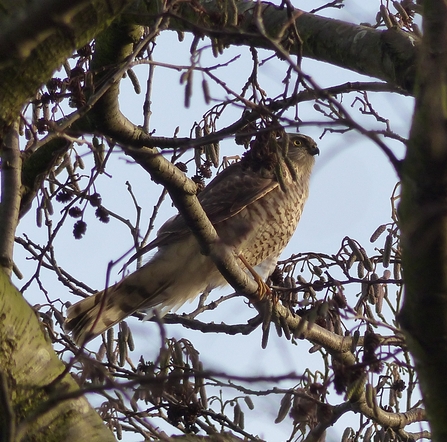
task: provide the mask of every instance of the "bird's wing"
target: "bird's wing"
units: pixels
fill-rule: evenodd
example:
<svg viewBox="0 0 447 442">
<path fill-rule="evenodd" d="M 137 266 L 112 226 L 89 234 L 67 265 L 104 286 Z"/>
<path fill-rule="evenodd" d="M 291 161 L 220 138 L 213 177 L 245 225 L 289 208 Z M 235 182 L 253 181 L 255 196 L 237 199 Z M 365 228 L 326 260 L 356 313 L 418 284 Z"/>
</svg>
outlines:
<svg viewBox="0 0 447 442">
<path fill-rule="evenodd" d="M 250 204 L 261 198 L 277 186 L 278 182 L 274 178 L 273 173 L 269 174 L 266 173 L 264 177 L 258 172 L 254 172 L 249 168 L 243 168 L 242 163 L 235 163 L 227 168 L 214 178 L 208 186 L 199 194 L 198 198 L 205 212 L 213 225 L 223 221 L 233 216 Z M 158 233 L 157 238 L 147 245 L 131 258 L 130 262 L 145 253 L 157 247 L 166 245 L 183 239 L 190 231 L 185 222 L 183 216 L 179 214 L 173 217 L 162 225 Z"/>
</svg>

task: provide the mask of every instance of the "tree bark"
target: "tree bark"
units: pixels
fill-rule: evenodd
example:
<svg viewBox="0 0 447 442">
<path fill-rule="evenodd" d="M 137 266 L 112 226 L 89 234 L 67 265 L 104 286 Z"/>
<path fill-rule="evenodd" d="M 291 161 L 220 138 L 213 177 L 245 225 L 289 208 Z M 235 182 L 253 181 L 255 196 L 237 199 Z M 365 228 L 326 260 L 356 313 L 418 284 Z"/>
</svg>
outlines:
<svg viewBox="0 0 447 442">
<path fill-rule="evenodd" d="M 433 441 L 439 442 L 447 440 L 447 428 L 445 418 L 447 414 L 447 378 L 444 373 L 447 366 L 447 161 L 447 52 L 447 3 L 433 0 L 425 1 L 424 30 L 417 80 L 416 106 L 407 153 L 402 170 L 402 200 L 399 208 L 402 234 L 403 266 L 405 274 L 405 301 L 399 318 L 406 332 L 409 347 L 415 359 L 418 373 L 421 382 L 425 405 L 432 429 Z"/>
<path fill-rule="evenodd" d="M 35 313 L 22 296 L 11 284 L 6 274 L 0 270 L 0 380 L 1 400 L 0 419 L 0 440 L 5 441 L 54 441 L 77 442 L 81 440 L 98 441 L 115 441 L 113 435 L 104 425 L 100 417 L 83 396 L 71 375 L 64 373 L 66 367 L 57 357 Z"/>
<path fill-rule="evenodd" d="M 10 40 L 16 33 L 9 30 L 25 26 L 34 17 L 30 13 L 24 21 L 17 16 L 24 6 L 19 2 L 8 2 L 6 9 L 11 12 L 0 17 L 0 52 L 2 59 L 0 66 L 0 136 L 20 110 L 23 105 L 75 49 L 84 46 L 104 29 L 130 5 L 122 17 L 130 23 L 151 26 L 162 10 L 161 1 L 137 2 L 122 0 L 105 1 L 97 0 L 93 2 L 78 1 L 76 9 L 67 4 L 66 9 L 60 6 L 53 18 L 46 21 L 48 27 L 34 26 L 14 46 Z M 268 3 L 263 3 L 258 16 L 269 37 L 278 38 L 292 54 L 301 53 L 306 56 L 347 68 L 398 85 L 408 92 L 413 89 L 417 50 L 417 37 L 396 29 L 381 31 L 294 10 L 292 23 L 287 10 Z M 224 10 L 221 2 L 203 2 L 200 13 L 188 2 L 181 3 L 175 16 L 170 15 L 169 29 L 191 32 L 212 37 L 222 45 L 251 45 L 272 49 L 269 39 L 259 33 L 258 24 L 254 18 L 257 2 L 236 2 L 238 11 Z M 36 15 L 47 13 L 48 2 L 36 2 L 25 6 L 30 11 L 34 11 Z M 289 27 L 294 21 L 303 44 L 293 41 L 288 43 Z M 65 22 L 69 17 L 69 26 Z"/>
<path fill-rule="evenodd" d="M 204 35 L 213 38 L 223 47 L 230 45 L 246 45 L 260 48 L 273 49 L 271 39 L 278 41 L 292 54 L 298 54 L 332 64 L 392 83 L 407 91 L 413 90 L 419 39 L 416 35 L 395 28 L 381 30 L 307 13 L 298 9 L 292 10 L 266 2 L 259 3 L 249 1 L 225 2 L 201 2 L 199 9 L 195 3 L 185 2 L 180 4 L 175 16 L 170 19 L 169 29 L 193 33 L 200 36 Z M 124 16 L 131 22 L 148 26 L 161 9 L 158 0 L 147 3 L 133 3 L 131 7 L 125 11 Z M 301 42 L 294 38 L 293 28 L 295 26 Z M 261 26 L 266 31 L 264 36 L 260 31 Z"/>
<path fill-rule="evenodd" d="M 0 139 L 7 128 L 19 113 L 26 100 L 33 96 L 39 87 L 49 79 L 54 71 L 77 49 L 90 42 L 97 34 L 111 23 L 130 4 L 130 0 L 115 0 L 107 1 L 101 0 L 68 2 L 48 1 L 42 2 L 38 0 L 32 2 L 0 2 L 0 11 L 8 11 L 0 16 Z M 18 33 L 21 37 L 16 44 L 12 40 Z"/>
</svg>

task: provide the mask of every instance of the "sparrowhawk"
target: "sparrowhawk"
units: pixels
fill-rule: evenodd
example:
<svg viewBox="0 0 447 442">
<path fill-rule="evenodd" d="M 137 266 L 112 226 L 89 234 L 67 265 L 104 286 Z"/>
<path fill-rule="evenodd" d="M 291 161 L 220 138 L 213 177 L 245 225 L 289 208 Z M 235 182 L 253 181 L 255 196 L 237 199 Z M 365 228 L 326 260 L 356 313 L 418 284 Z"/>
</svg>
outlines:
<svg viewBox="0 0 447 442">
<path fill-rule="evenodd" d="M 301 215 L 308 193 L 310 176 L 314 163 L 314 157 L 319 151 L 313 139 L 301 134 L 284 134 L 279 140 L 272 136 L 258 137 L 253 146 L 240 161 L 229 166 L 214 178 L 197 197 L 218 234 L 222 247 L 229 246 L 264 278 L 268 277 L 274 269 L 279 256 L 293 235 Z M 139 309 L 150 312 L 157 307 L 161 316 L 193 299 L 203 292 L 226 284 L 225 280 L 209 257 L 202 254 L 195 237 L 186 225 L 182 216 L 177 215 L 166 222 L 159 230 L 156 238 L 145 249 L 159 248 L 151 260 L 116 284 L 69 307 L 65 327 L 66 331 L 71 331 L 76 342 L 81 344 L 97 336 Z"/>
</svg>

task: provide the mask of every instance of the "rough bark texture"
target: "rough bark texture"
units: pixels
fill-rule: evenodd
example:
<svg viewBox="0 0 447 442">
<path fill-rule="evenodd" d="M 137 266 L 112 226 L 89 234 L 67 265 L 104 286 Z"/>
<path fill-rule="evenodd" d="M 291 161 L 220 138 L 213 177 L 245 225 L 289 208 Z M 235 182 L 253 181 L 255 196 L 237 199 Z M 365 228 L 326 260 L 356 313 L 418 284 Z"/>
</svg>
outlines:
<svg viewBox="0 0 447 442">
<path fill-rule="evenodd" d="M 447 414 L 447 378 L 444 373 L 447 366 L 447 175 L 447 55 L 447 6 L 445 2 L 425 1 L 424 35 L 417 79 L 415 111 L 407 155 L 403 164 L 402 187 L 402 200 L 400 208 L 403 256 L 406 287 L 405 303 L 401 312 L 401 322 L 407 332 L 408 344 L 415 358 L 433 434 L 433 441 L 447 441 L 447 427 L 445 421 Z"/>
<path fill-rule="evenodd" d="M 115 0 L 109 1 L 97 0 L 92 2 L 76 1 L 77 7 L 73 7 L 72 2 L 52 2 L 59 5 L 64 4 L 67 8 L 59 7 L 53 15 L 51 2 L 0 2 L 0 11 L 8 11 L 0 15 L 0 60 L 0 138 L 5 129 L 17 115 L 26 100 L 34 95 L 38 87 L 49 79 L 54 70 L 59 67 L 74 50 L 81 47 L 90 41 L 116 18 L 130 2 L 125 0 Z M 15 44 L 11 41 L 20 29 L 24 32 L 18 33 L 27 37 L 21 39 Z M 37 20 L 40 16 L 45 16 L 46 27 L 40 25 L 42 21 Z M 30 12 L 24 18 L 23 9 Z M 34 23 L 35 19 L 39 22 L 39 27 Z"/>
<path fill-rule="evenodd" d="M 65 371 L 65 366 L 56 356 L 35 313 L 11 283 L 4 272 L 0 270 L 0 370 L 4 381 L 0 387 L 2 399 L 2 409 L 0 415 L 0 440 L 49 441 L 77 442 L 81 440 L 98 441 L 115 441 L 113 434 L 104 426 L 100 417 L 92 408 L 84 397 L 74 398 L 79 388 L 70 375 L 64 375 L 57 379 Z"/>
</svg>

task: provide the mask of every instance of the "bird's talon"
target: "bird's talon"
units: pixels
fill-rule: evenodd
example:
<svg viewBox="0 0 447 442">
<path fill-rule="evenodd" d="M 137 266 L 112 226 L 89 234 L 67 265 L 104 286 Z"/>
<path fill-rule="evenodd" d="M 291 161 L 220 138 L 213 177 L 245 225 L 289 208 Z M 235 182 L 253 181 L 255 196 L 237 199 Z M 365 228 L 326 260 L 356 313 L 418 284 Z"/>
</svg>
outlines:
<svg viewBox="0 0 447 442">
<path fill-rule="evenodd" d="M 248 262 L 242 254 L 238 254 L 239 258 L 243 263 L 247 269 L 251 274 L 258 285 L 258 289 L 255 295 L 257 299 L 262 301 L 265 297 L 273 295 L 270 288 L 256 271 Z"/>
</svg>

